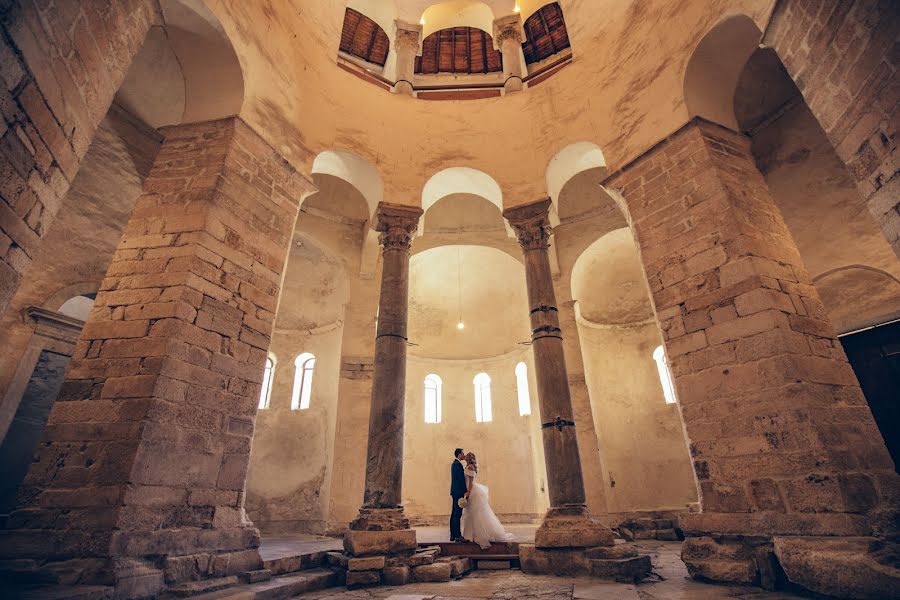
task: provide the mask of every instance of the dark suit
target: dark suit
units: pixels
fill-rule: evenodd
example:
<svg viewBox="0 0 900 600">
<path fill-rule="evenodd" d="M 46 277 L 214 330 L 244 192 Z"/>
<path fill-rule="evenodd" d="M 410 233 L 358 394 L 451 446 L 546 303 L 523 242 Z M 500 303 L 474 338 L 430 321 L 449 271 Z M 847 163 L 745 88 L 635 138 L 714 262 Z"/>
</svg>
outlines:
<svg viewBox="0 0 900 600">
<path fill-rule="evenodd" d="M 450 533 L 451 541 L 461 537 L 460 521 L 462 514 L 462 509 L 458 504 L 458 500 L 465 495 L 468 490 L 463 467 L 459 460 L 454 460 L 451 466 L 451 485 L 450 494 L 453 502 L 450 520 Z"/>
</svg>

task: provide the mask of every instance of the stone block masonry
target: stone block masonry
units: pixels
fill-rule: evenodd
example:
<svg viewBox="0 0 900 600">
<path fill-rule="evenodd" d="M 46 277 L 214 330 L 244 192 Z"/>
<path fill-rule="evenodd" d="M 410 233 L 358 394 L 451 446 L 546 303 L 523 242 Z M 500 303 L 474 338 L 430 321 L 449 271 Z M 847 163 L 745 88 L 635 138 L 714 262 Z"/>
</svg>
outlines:
<svg viewBox="0 0 900 600">
<path fill-rule="evenodd" d="M 43 238 L 60 206 L 96 131 L 151 25 L 162 22 L 156 0 L 128 0 L 117 2 L 89 2 L 17 0 L 0 3 L 0 154 L 0 313 L 5 311 L 35 256 Z"/>
<path fill-rule="evenodd" d="M 748 138 L 697 118 L 606 181 L 606 185 L 621 191 L 629 209 L 673 374 L 704 511 L 680 518 L 688 537 L 711 533 L 739 536 L 806 535 L 867 535 L 889 526 L 897 506 L 892 494 L 896 480 L 892 463 L 867 404 L 790 235 L 750 154 Z"/>
<path fill-rule="evenodd" d="M 244 515 L 244 487 L 261 380 L 284 269 L 300 201 L 311 186 L 238 118 L 229 119 L 164 129 L 165 140 L 130 219 L 75 350 L 71 366 L 20 496 L 20 509 L 13 513 L 2 536 L 3 559 L 19 559 L 18 565 L 46 571 L 69 582 L 114 584 L 124 596 L 153 593 L 165 584 L 259 569 L 258 533 Z"/>
<path fill-rule="evenodd" d="M 900 258 L 900 156 L 898 152 L 898 107 L 900 103 L 900 87 L 898 83 L 900 24 L 900 12 L 893 0 L 848 0 L 841 2 L 803 2 L 784 0 L 778 2 L 762 43 L 775 50 L 841 158 L 855 178 L 862 196 L 867 200 L 869 209 L 896 253 Z"/>
</svg>

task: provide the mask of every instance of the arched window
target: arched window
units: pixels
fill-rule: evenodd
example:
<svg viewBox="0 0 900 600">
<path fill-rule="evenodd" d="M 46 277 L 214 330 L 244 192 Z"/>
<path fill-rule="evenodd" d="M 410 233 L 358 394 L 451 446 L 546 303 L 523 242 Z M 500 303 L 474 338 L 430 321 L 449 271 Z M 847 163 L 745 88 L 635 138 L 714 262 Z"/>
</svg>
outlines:
<svg viewBox="0 0 900 600">
<path fill-rule="evenodd" d="M 315 358 L 313 354 L 309 353 L 304 353 L 295 358 L 295 372 L 291 406 L 291 410 L 304 410 L 309 408 L 311 395 L 311 388 L 315 363 Z"/>
<path fill-rule="evenodd" d="M 383 29 L 370 18 L 355 10 L 346 8 L 339 47 L 340 51 L 357 57 L 383 67 L 386 61 L 389 50 L 389 39 Z"/>
<path fill-rule="evenodd" d="M 502 72 L 502 56 L 500 51 L 494 48 L 491 36 L 482 30 L 468 27 L 455 27 L 434 32 L 423 40 L 423 48 L 421 56 L 416 56 L 415 72 L 419 74 L 431 74 L 446 73 L 467 74 Z"/>
<path fill-rule="evenodd" d="M 518 401 L 520 416 L 525 416 L 531 414 L 530 396 L 529 392 L 527 376 L 527 365 L 523 362 L 519 362 L 515 369 L 517 388 Z"/>
<path fill-rule="evenodd" d="M 569 39 L 561 8 L 557 2 L 546 5 L 530 16 L 524 23 L 524 28 L 526 40 L 522 45 L 523 52 L 527 64 L 532 64 L 543 60 L 570 47 Z"/>
<path fill-rule="evenodd" d="M 258 409 L 265 409 L 269 408 L 273 377 L 276 360 L 274 355 L 270 354 L 267 358 L 265 363 L 264 372 L 261 388 L 260 399 Z"/>
<path fill-rule="evenodd" d="M 659 376 L 665 398 L 666 404 L 674 404 L 676 401 L 675 390 L 671 374 L 663 346 L 658 346 L 653 353 L 653 358 L 656 362 Z"/>
<path fill-rule="evenodd" d="M 440 423 L 442 418 L 441 409 L 441 393 L 442 381 L 440 377 L 435 374 L 430 374 L 424 379 L 425 423 Z"/>
<path fill-rule="evenodd" d="M 476 422 L 488 422 L 492 421 L 491 388 L 491 378 L 485 373 L 478 373 L 473 380 L 475 391 L 475 396 Z"/>
</svg>

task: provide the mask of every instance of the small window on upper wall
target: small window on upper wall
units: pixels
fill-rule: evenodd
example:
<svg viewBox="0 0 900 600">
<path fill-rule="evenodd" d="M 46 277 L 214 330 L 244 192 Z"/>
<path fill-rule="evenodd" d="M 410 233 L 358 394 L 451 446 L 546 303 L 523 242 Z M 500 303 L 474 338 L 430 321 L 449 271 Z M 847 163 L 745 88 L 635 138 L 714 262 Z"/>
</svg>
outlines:
<svg viewBox="0 0 900 600">
<path fill-rule="evenodd" d="M 531 414 L 530 396 L 527 377 L 527 365 L 523 362 L 519 362 L 516 366 L 515 370 L 517 387 L 518 403 L 520 416 L 525 416 Z"/>
<path fill-rule="evenodd" d="M 673 380 L 668 364 L 663 346 L 658 346 L 653 353 L 653 358 L 656 362 L 659 376 L 665 399 L 666 404 L 672 404 L 676 403 L 676 398 Z"/>
<path fill-rule="evenodd" d="M 480 373 L 473 379 L 475 395 L 476 422 L 488 422 L 492 421 L 491 384 L 491 378 L 485 373 Z"/>
<path fill-rule="evenodd" d="M 295 371 L 291 405 L 291 410 L 304 410 L 309 408 L 311 396 L 311 389 L 315 363 L 315 358 L 313 354 L 309 353 L 304 353 L 295 358 Z"/>
<path fill-rule="evenodd" d="M 273 377 L 274 377 L 274 370 L 276 361 L 274 355 L 270 354 L 267 358 L 265 363 L 263 379 L 261 387 L 260 399 L 258 409 L 265 409 L 269 408 Z"/>
<path fill-rule="evenodd" d="M 434 424 L 440 423 L 442 418 L 441 409 L 441 395 L 442 381 L 440 377 L 435 374 L 429 374 L 424 381 L 424 396 L 425 422 Z"/>
<path fill-rule="evenodd" d="M 560 4 L 555 2 L 544 6 L 529 17 L 524 24 L 524 28 L 526 40 L 522 45 L 522 50 L 527 64 L 537 63 L 569 48 L 570 44 L 565 22 Z"/>
</svg>

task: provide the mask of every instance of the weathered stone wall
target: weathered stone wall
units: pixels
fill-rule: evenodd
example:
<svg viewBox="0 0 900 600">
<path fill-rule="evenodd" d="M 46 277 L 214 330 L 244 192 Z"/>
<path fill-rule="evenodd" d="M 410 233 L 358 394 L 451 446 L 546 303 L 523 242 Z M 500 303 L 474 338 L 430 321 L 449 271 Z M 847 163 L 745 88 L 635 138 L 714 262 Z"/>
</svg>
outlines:
<svg viewBox="0 0 900 600">
<path fill-rule="evenodd" d="M 842 2 L 806 2 L 780 0 L 762 42 L 776 51 L 840 156 L 856 180 L 862 196 L 867 199 L 869 209 L 896 252 L 900 256 L 900 161 L 898 157 L 898 126 L 897 111 L 900 104 L 900 86 L 896 85 L 900 56 L 897 51 L 897 41 L 900 36 L 900 12 L 893 0 L 849 0 Z"/>
<path fill-rule="evenodd" d="M 23 382 L 14 379 L 36 328 L 34 321 L 23 317 L 23 311 L 30 306 L 39 306 L 56 311 L 69 296 L 97 291 L 115 251 L 136 200 L 140 195 L 143 182 L 150 170 L 161 140 L 159 134 L 135 122 L 114 104 L 98 127 L 90 149 L 83 159 L 77 175 L 60 206 L 51 230 L 46 233 L 36 254 L 29 275 L 18 288 L 5 314 L 0 317 L 0 336 L 4 350 L 0 355 L 0 390 L 7 390 Z M 0 406 L 0 411 L 15 413 L 16 405 Z M 8 400 L 18 402 L 17 396 Z"/>
<path fill-rule="evenodd" d="M 862 514 L 895 500 L 893 464 L 792 239 L 749 153 L 749 139 L 697 118 L 605 182 L 624 196 L 631 216 L 676 385 L 705 513 L 685 520 L 688 530 L 764 534 L 780 533 L 867 533 L 869 524 Z"/>
<path fill-rule="evenodd" d="M 535 456 L 532 440 L 541 438 L 532 352 L 525 346 L 518 351 L 495 359 L 441 360 L 410 357 L 407 372 L 404 448 L 403 500 L 406 515 L 415 522 L 425 522 L 447 527 L 450 513 L 450 466 L 453 460 L 453 450 L 458 446 L 475 453 L 479 462 L 479 482 L 489 487 L 491 507 L 504 522 L 526 522 L 543 515 L 548 505 L 543 456 L 540 442 Z M 425 423 L 424 380 L 431 372 L 442 378 L 442 418 L 440 424 Z M 474 377 L 483 371 L 491 377 L 492 421 L 479 423 L 475 417 Z M 519 416 L 515 368 L 520 360 L 526 363 L 532 410 L 530 416 Z"/>
<path fill-rule="evenodd" d="M 0 75 L 4 86 L 1 93 L 3 120 L 0 124 L 0 198 L 0 314 L 5 311 L 23 276 L 27 272 L 92 140 L 96 129 L 106 112 L 150 26 L 160 19 L 157 2 L 150 0 L 128 0 L 124 2 L 86 3 L 22 0 L 4 3 L 0 9 Z"/>
<path fill-rule="evenodd" d="M 244 517 L 244 489 L 263 365 L 271 334 L 283 271 L 300 200 L 308 185 L 240 119 L 231 119 L 164 129 L 165 140 L 129 222 L 78 343 L 63 386 L 20 497 L 21 509 L 13 513 L 3 535 L 4 558 L 31 561 L 69 581 L 116 583 L 124 595 L 149 595 L 166 583 L 256 568 L 258 533 Z"/>
</svg>

